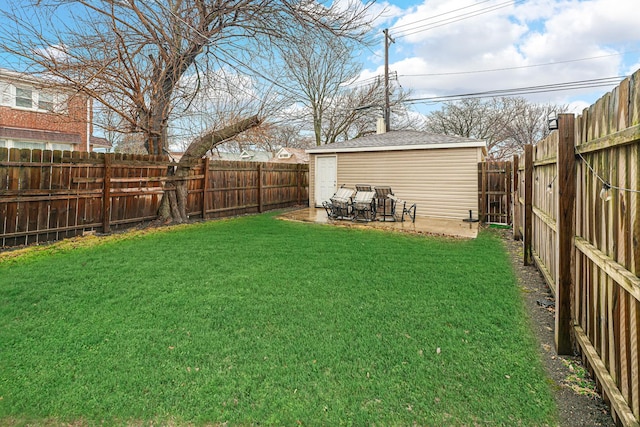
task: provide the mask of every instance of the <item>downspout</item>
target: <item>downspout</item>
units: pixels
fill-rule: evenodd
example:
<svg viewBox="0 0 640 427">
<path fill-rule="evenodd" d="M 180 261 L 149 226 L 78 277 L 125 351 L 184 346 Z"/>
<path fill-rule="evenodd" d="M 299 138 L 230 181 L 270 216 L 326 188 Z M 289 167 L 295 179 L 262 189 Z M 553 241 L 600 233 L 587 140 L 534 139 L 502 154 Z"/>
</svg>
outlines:
<svg viewBox="0 0 640 427">
<path fill-rule="evenodd" d="M 87 108 L 86 127 L 87 125 L 86 132 L 86 151 L 90 153 L 90 146 L 91 124 L 91 100 L 88 96 L 87 99 Z"/>
</svg>

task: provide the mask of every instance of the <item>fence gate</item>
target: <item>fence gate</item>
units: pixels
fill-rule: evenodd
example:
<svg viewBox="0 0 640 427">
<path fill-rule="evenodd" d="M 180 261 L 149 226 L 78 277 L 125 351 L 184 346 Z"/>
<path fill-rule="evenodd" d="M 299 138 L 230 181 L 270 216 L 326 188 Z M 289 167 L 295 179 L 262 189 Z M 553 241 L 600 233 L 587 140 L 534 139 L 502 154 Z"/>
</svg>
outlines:
<svg viewBox="0 0 640 427">
<path fill-rule="evenodd" d="M 481 222 L 489 223 L 512 224 L 512 206 L 511 197 L 512 167 L 511 162 L 503 162 L 492 161 L 478 163 L 478 176 L 479 218 Z"/>
</svg>

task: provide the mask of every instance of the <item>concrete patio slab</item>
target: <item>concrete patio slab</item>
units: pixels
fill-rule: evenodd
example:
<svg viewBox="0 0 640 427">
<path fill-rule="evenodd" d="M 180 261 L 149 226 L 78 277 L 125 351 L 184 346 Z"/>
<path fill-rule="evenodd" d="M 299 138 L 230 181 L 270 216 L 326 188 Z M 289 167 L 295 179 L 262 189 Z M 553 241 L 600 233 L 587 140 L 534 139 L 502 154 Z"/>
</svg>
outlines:
<svg viewBox="0 0 640 427">
<path fill-rule="evenodd" d="M 376 221 L 366 222 L 346 220 L 337 220 L 329 218 L 324 209 L 310 208 L 304 208 L 286 212 L 278 216 L 279 219 L 293 221 L 335 225 L 335 226 L 354 227 L 372 228 L 429 235 L 448 236 L 450 237 L 472 239 L 477 237 L 478 231 L 478 222 L 466 222 L 462 220 L 424 217 L 416 217 L 415 224 L 409 219 L 403 222 L 395 221 Z"/>
</svg>

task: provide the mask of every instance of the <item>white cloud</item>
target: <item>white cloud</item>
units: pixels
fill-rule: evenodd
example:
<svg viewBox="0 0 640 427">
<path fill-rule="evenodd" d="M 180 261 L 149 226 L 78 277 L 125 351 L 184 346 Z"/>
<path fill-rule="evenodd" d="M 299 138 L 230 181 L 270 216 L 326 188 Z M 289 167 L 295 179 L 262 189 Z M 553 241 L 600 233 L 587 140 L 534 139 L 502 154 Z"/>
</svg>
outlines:
<svg viewBox="0 0 640 427">
<path fill-rule="evenodd" d="M 636 49 L 640 40 L 640 30 L 634 10 L 637 6 L 637 0 L 529 0 L 519 4 L 498 8 L 505 1 L 497 0 L 469 7 L 469 0 L 427 0 L 406 8 L 390 29 L 397 41 L 391 48 L 390 68 L 398 72 L 402 86 L 413 91 L 416 96 L 435 94 L 445 95 L 534 86 L 609 77 L 632 73 L 640 67 L 639 52 L 626 56 L 622 53 Z M 578 92 L 561 92 L 526 95 L 535 102 L 571 103 L 572 107 L 581 108 L 593 102 L 612 87 L 604 87 Z M 369 77 L 381 72 L 381 62 L 376 61 L 362 76 Z M 487 8 L 497 8 L 487 13 L 479 14 Z M 477 14 L 464 20 L 466 14 Z M 473 72 L 499 69 L 491 72 Z"/>
<path fill-rule="evenodd" d="M 70 57 L 67 51 L 67 47 L 64 45 L 53 45 L 42 48 L 34 48 L 35 52 L 39 55 L 54 61 L 62 62 Z"/>
<path fill-rule="evenodd" d="M 400 16 L 404 13 L 402 9 L 395 5 L 389 3 L 389 1 L 385 1 L 381 2 L 372 3 L 369 8 L 369 13 L 373 20 L 374 18 L 373 24 L 379 27 L 384 26 L 391 23 L 395 19 Z"/>
</svg>

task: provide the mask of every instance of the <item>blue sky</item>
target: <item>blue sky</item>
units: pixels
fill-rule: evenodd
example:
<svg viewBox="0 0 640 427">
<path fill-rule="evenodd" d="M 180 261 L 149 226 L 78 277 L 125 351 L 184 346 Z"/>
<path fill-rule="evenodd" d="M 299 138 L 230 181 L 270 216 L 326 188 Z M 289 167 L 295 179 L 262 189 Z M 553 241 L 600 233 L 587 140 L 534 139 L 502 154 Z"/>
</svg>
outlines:
<svg viewBox="0 0 640 427">
<path fill-rule="evenodd" d="M 571 112 L 579 113 L 616 85 L 619 76 L 627 76 L 640 68 L 640 28 L 636 13 L 640 0 L 386 0 L 376 2 L 370 11 L 376 19 L 372 34 L 377 43 L 360 57 L 364 67 L 361 77 L 362 82 L 383 74 L 384 56 L 382 29 L 387 28 L 395 41 L 390 48 L 390 69 L 395 83 L 412 92 L 412 98 L 420 99 L 492 91 L 531 88 L 524 96 L 533 102 L 569 105 Z M 441 107 L 442 104 L 421 100 L 412 105 L 414 110 L 424 112 Z M 568 82 L 585 82 L 576 86 L 606 85 L 570 90 L 558 90 Z M 0 67 L 17 68 L 10 58 L 0 52 Z M 539 92 L 540 86 L 557 85 L 553 91 Z M 0 9 L 8 6 L 12 0 L 0 0 Z M 351 0 L 334 0 L 346 3 Z"/>
<path fill-rule="evenodd" d="M 637 17 L 640 0 L 424 0 L 388 0 L 376 4 L 377 11 L 384 10 L 376 23 L 379 31 L 378 48 L 365 53 L 363 57 L 365 68 L 361 78 L 365 80 L 383 72 L 384 56 L 382 28 L 388 28 L 395 41 L 390 48 L 390 70 L 397 73 L 399 84 L 405 89 L 411 89 L 414 99 L 531 87 L 530 92 L 541 86 L 554 85 L 555 91 L 521 95 L 534 102 L 570 105 L 571 112 L 579 113 L 615 86 L 614 79 L 605 81 L 599 79 L 628 75 L 640 68 L 640 28 Z M 567 91 L 558 89 L 568 82 L 581 82 L 592 81 L 589 85 L 607 83 L 604 87 L 593 87 Z M 419 101 L 414 108 L 420 111 L 441 107 Z M 573 86 L 586 86 L 582 83 Z"/>
</svg>

